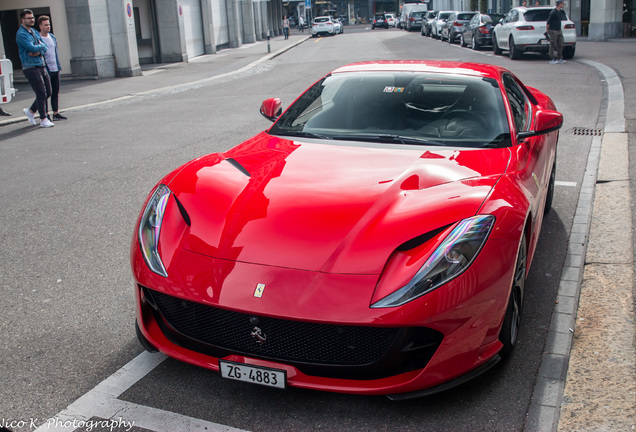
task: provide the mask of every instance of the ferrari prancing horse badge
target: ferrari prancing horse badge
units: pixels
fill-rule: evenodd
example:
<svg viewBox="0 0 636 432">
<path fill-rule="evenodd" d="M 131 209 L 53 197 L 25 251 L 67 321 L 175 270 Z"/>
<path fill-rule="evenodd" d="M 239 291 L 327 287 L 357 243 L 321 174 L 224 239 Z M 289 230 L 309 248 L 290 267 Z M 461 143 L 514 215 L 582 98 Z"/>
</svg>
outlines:
<svg viewBox="0 0 636 432">
<path fill-rule="evenodd" d="M 259 283 L 256 288 L 254 293 L 254 297 L 261 298 L 263 294 L 265 288 L 265 284 Z"/>
</svg>

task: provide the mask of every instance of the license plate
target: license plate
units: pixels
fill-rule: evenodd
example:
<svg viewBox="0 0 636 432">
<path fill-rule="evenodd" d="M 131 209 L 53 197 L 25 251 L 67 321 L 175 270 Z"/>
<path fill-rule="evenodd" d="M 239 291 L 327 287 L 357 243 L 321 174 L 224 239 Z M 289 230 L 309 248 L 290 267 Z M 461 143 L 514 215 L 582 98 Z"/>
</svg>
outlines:
<svg viewBox="0 0 636 432">
<path fill-rule="evenodd" d="M 548 40 L 542 40 L 540 41 L 542 45 L 549 45 L 550 43 L 550 41 Z"/>
<path fill-rule="evenodd" d="M 263 385 L 282 389 L 286 389 L 286 370 L 281 370 L 226 361 L 219 360 L 220 373 L 223 378 Z"/>
</svg>

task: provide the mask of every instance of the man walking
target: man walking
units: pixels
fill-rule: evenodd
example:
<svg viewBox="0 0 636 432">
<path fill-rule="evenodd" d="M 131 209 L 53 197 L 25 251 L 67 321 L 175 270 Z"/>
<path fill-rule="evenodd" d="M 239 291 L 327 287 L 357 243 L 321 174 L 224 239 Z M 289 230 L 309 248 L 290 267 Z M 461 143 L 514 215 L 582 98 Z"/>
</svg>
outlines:
<svg viewBox="0 0 636 432">
<path fill-rule="evenodd" d="M 60 66 L 57 41 L 53 33 L 51 33 L 51 26 L 50 17 L 43 15 L 37 18 L 37 26 L 40 31 L 40 35 L 48 50 L 44 53 L 44 57 L 47 71 L 49 75 L 51 83 L 51 105 L 53 112 L 53 120 L 66 120 L 66 117 L 59 113 L 59 100 L 60 78 L 61 64 Z"/>
<path fill-rule="evenodd" d="M 45 61 L 43 55 L 48 49 L 46 45 L 42 40 L 38 32 L 33 29 L 35 23 L 35 19 L 32 10 L 26 9 L 20 13 L 21 25 L 16 35 L 16 40 L 19 50 L 19 54 L 22 65 L 23 72 L 35 93 L 36 98 L 31 107 L 23 110 L 32 126 L 37 124 L 34 117 L 35 111 L 39 114 L 41 127 L 51 127 L 55 125 L 47 118 L 47 100 L 51 93 L 51 84 L 50 79 L 45 67 Z"/>
<path fill-rule="evenodd" d="M 567 62 L 563 58 L 562 53 L 564 41 L 562 31 L 562 22 L 565 18 L 563 11 L 565 4 L 564 0 L 557 0 L 555 9 L 551 11 L 547 19 L 546 28 L 550 43 L 549 53 L 551 58 L 550 64 L 558 64 Z"/>
</svg>

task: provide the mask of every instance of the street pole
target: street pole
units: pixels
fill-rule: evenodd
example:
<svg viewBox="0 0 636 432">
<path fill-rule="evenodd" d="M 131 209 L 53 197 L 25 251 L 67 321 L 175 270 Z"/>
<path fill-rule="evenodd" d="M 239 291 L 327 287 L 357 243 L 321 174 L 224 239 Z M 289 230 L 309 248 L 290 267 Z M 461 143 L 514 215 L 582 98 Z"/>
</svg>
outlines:
<svg viewBox="0 0 636 432">
<path fill-rule="evenodd" d="M 267 47 L 268 53 L 271 53 L 270 38 L 270 30 L 268 27 L 267 34 Z"/>
</svg>

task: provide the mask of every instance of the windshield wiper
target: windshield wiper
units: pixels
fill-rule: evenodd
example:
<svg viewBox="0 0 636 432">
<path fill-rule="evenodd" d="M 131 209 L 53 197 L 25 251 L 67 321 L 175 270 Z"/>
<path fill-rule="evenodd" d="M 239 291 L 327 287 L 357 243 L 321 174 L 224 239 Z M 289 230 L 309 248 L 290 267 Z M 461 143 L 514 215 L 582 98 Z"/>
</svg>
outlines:
<svg viewBox="0 0 636 432">
<path fill-rule="evenodd" d="M 333 139 L 361 141 L 372 141 L 386 143 L 393 143 L 421 145 L 423 144 L 427 145 L 444 146 L 445 144 L 440 142 L 426 139 L 406 136 L 386 134 L 380 134 L 376 135 L 370 134 L 361 134 L 357 135 L 343 135 L 333 136 Z"/>
<path fill-rule="evenodd" d="M 308 138 L 325 139 L 330 140 L 334 138 L 331 136 L 318 134 L 310 132 L 300 131 L 276 131 L 271 133 L 274 135 L 287 136 L 303 137 Z"/>
</svg>

